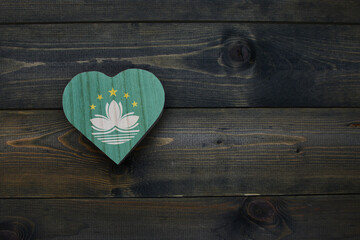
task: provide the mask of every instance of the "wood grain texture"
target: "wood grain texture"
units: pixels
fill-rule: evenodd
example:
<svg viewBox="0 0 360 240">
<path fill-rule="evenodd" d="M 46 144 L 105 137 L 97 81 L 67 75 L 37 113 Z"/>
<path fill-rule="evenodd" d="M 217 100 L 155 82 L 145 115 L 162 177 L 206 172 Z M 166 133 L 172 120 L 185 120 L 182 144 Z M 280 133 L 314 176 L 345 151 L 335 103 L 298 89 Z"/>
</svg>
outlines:
<svg viewBox="0 0 360 240">
<path fill-rule="evenodd" d="M 207 239 L 275 239 L 358 239 L 360 235 L 360 163 L 360 108 L 288 109 L 238 108 L 243 107 L 360 107 L 360 2 L 356 0 L 261 0 L 239 1 L 223 0 L 165 1 L 159 0 L 137 1 L 94 0 L 76 1 L 68 0 L 20 1 L 2 0 L 0 6 L 0 109 L 24 109 L 0 111 L 0 239 Z M 100 71 L 112 76 L 128 68 L 143 68 L 157 75 L 165 87 L 167 107 L 181 109 L 167 109 L 160 122 L 126 160 L 119 167 L 69 124 L 61 110 L 49 110 L 62 108 L 61 97 L 66 84 L 78 73 L 86 71 Z"/>
<path fill-rule="evenodd" d="M 61 99 L 63 90 L 72 77 L 81 72 L 88 71 L 100 71 L 111 77 L 128 68 L 141 68 L 154 73 L 161 81 L 166 92 L 166 107 L 360 107 L 360 81 L 359 77 L 360 59 L 360 25 L 262 24 L 217 24 L 213 23 L 183 24 L 162 23 L 130 24 L 64 24 L 0 25 L 0 48 L 0 109 L 61 108 Z"/>
<path fill-rule="evenodd" d="M 359 195 L 352 196 L 327 196 L 247 198 L 167 198 L 119 199 L 108 200 L 100 199 L 30 199 L 0 200 L 0 234 L 10 228 L 8 235 L 20 233 L 25 237 L 20 239 L 49 239 L 126 239 L 205 239 L 203 240 L 222 239 L 232 240 L 239 239 L 267 239 L 271 240 L 280 239 L 310 239 L 358 239 L 360 232 L 358 217 L 360 213 Z M 13 216 L 11 218 L 1 216 Z"/>
<path fill-rule="evenodd" d="M 255 0 L 249 1 L 219 0 L 200 0 L 188 1 L 176 0 L 168 1 L 164 0 L 158 1 L 154 0 L 140 1 L 124 0 L 120 1 L 112 0 L 73 1 L 63 0 L 56 1 L 46 0 L 31 0 L 33 1 L 19 0 L 15 1 L 9 0 L 2 0 L 0 4 L 0 22 L 4 23 L 21 22 L 76 22 L 80 21 L 84 22 L 135 21 L 272 21 L 305 22 L 330 22 L 353 23 L 360 23 L 360 19 L 359 15 L 360 7 L 359 1 L 355 0 L 345 0 L 341 1 L 333 0 Z"/>
<path fill-rule="evenodd" d="M 9 111 L 0 111 L 0 170 L 0 198 L 20 197 L 153 197 L 176 196 L 231 196 L 264 194 L 269 195 L 359 193 L 360 179 L 360 127 L 360 109 L 167 109 L 159 122 L 128 158 L 118 166 L 108 158 L 68 123 L 61 110 Z"/>
</svg>

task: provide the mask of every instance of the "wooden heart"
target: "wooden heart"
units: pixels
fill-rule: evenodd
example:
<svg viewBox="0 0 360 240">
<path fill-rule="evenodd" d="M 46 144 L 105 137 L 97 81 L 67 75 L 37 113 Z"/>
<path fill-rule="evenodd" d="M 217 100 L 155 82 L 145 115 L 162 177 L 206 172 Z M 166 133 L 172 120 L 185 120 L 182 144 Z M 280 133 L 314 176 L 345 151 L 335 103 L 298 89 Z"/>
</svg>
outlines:
<svg viewBox="0 0 360 240">
<path fill-rule="evenodd" d="M 63 96 L 63 110 L 69 122 L 83 134 L 101 150 L 116 163 L 119 164 L 142 139 L 154 125 L 160 116 L 164 107 L 165 95 L 162 85 L 155 75 L 147 71 L 139 69 L 129 69 L 120 73 L 114 77 L 110 77 L 100 72 L 86 72 L 78 74 L 69 82 L 64 91 Z"/>
</svg>

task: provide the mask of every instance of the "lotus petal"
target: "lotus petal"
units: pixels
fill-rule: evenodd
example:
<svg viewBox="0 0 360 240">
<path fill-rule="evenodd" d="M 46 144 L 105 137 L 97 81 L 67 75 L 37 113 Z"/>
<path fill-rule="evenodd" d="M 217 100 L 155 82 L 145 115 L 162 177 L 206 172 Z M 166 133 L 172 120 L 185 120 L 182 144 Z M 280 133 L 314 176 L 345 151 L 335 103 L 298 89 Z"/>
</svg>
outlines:
<svg viewBox="0 0 360 240">
<path fill-rule="evenodd" d="M 115 126 L 114 122 L 110 121 L 112 120 L 101 118 L 92 118 L 94 119 L 90 119 L 91 123 L 93 124 L 95 128 L 100 129 L 103 131 L 105 131 L 109 130 Z"/>
<path fill-rule="evenodd" d="M 106 108 L 105 106 L 106 114 L 107 118 L 109 118 L 109 112 L 108 114 L 109 107 L 109 103 L 106 103 Z"/>
<path fill-rule="evenodd" d="M 139 118 L 139 116 L 127 116 L 123 118 L 115 125 L 119 128 L 124 130 L 131 129 L 137 126 L 139 124 L 136 124 Z"/>
<path fill-rule="evenodd" d="M 122 114 L 122 106 L 120 102 L 117 104 L 114 99 L 110 104 L 107 111 L 109 119 L 113 121 L 115 123 L 119 121 Z"/>
</svg>

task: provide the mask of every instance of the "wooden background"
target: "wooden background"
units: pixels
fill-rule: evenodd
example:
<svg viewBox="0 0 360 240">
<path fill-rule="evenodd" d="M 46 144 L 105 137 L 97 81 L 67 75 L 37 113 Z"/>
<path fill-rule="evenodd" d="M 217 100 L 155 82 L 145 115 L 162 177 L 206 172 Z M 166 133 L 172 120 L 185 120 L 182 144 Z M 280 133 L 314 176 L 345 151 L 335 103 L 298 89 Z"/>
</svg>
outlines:
<svg viewBox="0 0 360 240">
<path fill-rule="evenodd" d="M 181 1 L 49 0 L 1 0 L 0 8 L 0 239 L 317 239 L 359 239 L 360 233 L 360 2 L 356 0 L 291 0 L 215 1 L 205 0 Z M 93 70 L 112 76 L 123 70 L 136 67 L 151 71 L 162 81 L 166 94 L 166 107 L 162 119 L 130 156 L 120 166 L 116 165 L 68 123 L 62 111 L 61 100 L 64 87 L 76 73 Z"/>
</svg>

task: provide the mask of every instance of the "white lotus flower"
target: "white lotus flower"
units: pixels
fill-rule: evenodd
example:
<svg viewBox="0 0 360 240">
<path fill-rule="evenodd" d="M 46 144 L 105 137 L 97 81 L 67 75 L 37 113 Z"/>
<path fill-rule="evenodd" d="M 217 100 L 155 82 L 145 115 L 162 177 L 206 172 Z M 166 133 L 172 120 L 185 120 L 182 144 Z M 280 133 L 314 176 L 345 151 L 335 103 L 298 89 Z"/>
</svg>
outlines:
<svg viewBox="0 0 360 240">
<path fill-rule="evenodd" d="M 139 116 L 130 116 L 134 114 L 134 112 L 129 113 L 122 116 L 123 109 L 120 101 L 118 105 L 114 100 L 109 104 L 108 102 L 106 105 L 106 116 L 95 114 L 96 118 L 89 119 L 93 125 L 92 128 L 98 131 L 108 131 L 114 128 L 118 129 L 119 130 L 129 130 L 135 128 L 140 123 L 137 123 Z"/>
</svg>

